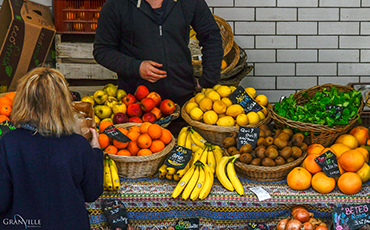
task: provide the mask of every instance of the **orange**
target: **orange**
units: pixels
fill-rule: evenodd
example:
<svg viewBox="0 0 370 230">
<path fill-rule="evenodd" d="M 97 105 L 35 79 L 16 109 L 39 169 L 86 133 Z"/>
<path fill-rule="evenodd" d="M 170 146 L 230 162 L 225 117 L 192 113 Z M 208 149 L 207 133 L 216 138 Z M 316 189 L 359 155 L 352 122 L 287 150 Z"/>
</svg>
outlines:
<svg viewBox="0 0 370 230">
<path fill-rule="evenodd" d="M 140 133 L 140 127 L 138 126 L 131 126 L 129 129 L 130 132 L 136 132 Z"/>
<path fill-rule="evenodd" d="M 143 122 L 140 126 L 140 133 L 142 134 L 147 133 L 148 127 L 153 124 L 149 122 Z"/>
<path fill-rule="evenodd" d="M 147 149 L 150 148 L 151 144 L 152 144 L 152 140 L 150 136 L 148 135 L 150 134 L 142 134 L 138 137 L 137 141 L 137 145 L 141 148 L 143 149 L 143 148 Z"/>
<path fill-rule="evenodd" d="M 129 143 L 129 142 L 124 143 L 115 139 L 113 139 L 113 145 L 119 149 L 122 149 L 127 147 Z"/>
<path fill-rule="evenodd" d="M 137 140 L 140 135 L 140 133 L 134 131 L 130 132 L 130 130 L 126 136 L 130 138 L 131 141 L 137 141 Z"/>
<path fill-rule="evenodd" d="M 338 160 L 339 163 L 344 170 L 348 172 L 355 172 L 361 168 L 362 168 L 363 165 L 365 161 L 365 159 L 362 153 L 356 150 L 349 150 L 345 152 L 344 152 Z"/>
<path fill-rule="evenodd" d="M 329 147 L 334 150 L 335 156 L 336 154 L 337 159 L 346 151 L 350 150 L 350 148 L 349 147 L 345 145 L 340 143 L 335 143 L 337 144 L 333 144 L 333 145 Z"/>
<path fill-rule="evenodd" d="M 11 107 L 12 103 L 11 100 L 7 97 L 3 96 L 1 97 L 0 98 L 0 105 L 10 105 Z"/>
<path fill-rule="evenodd" d="M 312 178 L 312 185 L 313 189 L 320 193 L 325 194 L 329 193 L 335 188 L 336 182 L 334 178 L 330 177 L 329 177 L 323 172 L 319 172 L 315 174 L 314 174 Z"/>
<path fill-rule="evenodd" d="M 3 95 L 6 97 L 10 100 L 13 105 L 13 100 L 16 94 L 16 92 L 9 92 L 7 93 L 5 94 L 7 95 Z"/>
<path fill-rule="evenodd" d="M 312 145 L 308 146 L 307 153 L 308 155 L 315 154 L 320 154 L 325 147 L 323 145 L 319 144 L 310 144 Z"/>
<path fill-rule="evenodd" d="M 126 128 L 118 127 L 116 128 L 122 133 L 127 136 L 127 135 L 129 132 Z"/>
<path fill-rule="evenodd" d="M 359 146 L 364 145 L 369 139 L 369 129 L 366 127 L 362 126 L 358 126 L 354 128 L 348 133 L 354 136 L 358 141 Z"/>
<path fill-rule="evenodd" d="M 9 117 L 11 113 L 12 109 L 13 108 L 9 105 L 1 105 L 0 108 L 0 113 L 1 115 L 5 115 Z"/>
<path fill-rule="evenodd" d="M 345 194 L 350 195 L 355 194 L 360 191 L 362 187 L 362 183 L 361 179 L 359 175 L 353 172 L 346 172 L 339 177 L 337 185 L 338 185 L 339 190 Z"/>
<path fill-rule="evenodd" d="M 335 154 L 335 151 L 330 147 L 326 147 L 326 149 L 325 147 L 319 155 L 321 155 L 330 150 L 331 152 Z"/>
<path fill-rule="evenodd" d="M 151 145 L 149 149 L 150 149 L 153 153 L 158 152 L 164 149 L 165 147 L 165 145 L 163 141 L 159 140 L 153 140 Z"/>
<path fill-rule="evenodd" d="M 360 152 L 364 155 L 365 163 L 369 162 L 369 153 L 366 149 L 362 147 L 357 147 L 359 148 L 354 149 Z"/>
<path fill-rule="evenodd" d="M 127 149 L 131 154 L 132 156 L 136 156 L 138 151 L 141 149 L 138 146 L 136 141 L 130 141 L 127 147 Z"/>
<path fill-rule="evenodd" d="M 148 149 L 140 149 L 137 154 L 137 156 L 145 156 L 153 154 L 152 153 L 152 151 Z"/>
<path fill-rule="evenodd" d="M 111 125 L 113 125 L 113 123 L 107 120 L 102 121 L 99 125 L 99 132 L 102 133 L 105 129 Z"/>
<path fill-rule="evenodd" d="M 158 139 L 161 137 L 162 133 L 162 127 L 160 125 L 156 124 L 153 124 L 148 127 L 148 131 L 147 131 L 149 135 L 153 140 Z"/>
<path fill-rule="evenodd" d="M 163 130 L 162 128 L 162 134 L 160 138 L 158 139 L 160 140 L 165 144 L 167 144 L 171 142 L 172 138 L 172 134 L 169 130 L 164 128 Z"/>
<path fill-rule="evenodd" d="M 103 150 L 106 152 L 110 154 L 114 154 L 113 155 L 117 154 L 118 150 L 117 147 L 116 147 L 113 145 L 109 145 Z"/>
<path fill-rule="evenodd" d="M 0 115 L 0 123 L 5 121 L 5 120 L 9 121 L 10 120 L 8 116 L 4 115 Z"/>
<path fill-rule="evenodd" d="M 117 155 L 124 156 L 131 156 L 131 153 L 126 149 L 122 149 L 118 151 L 117 154 Z"/>
<path fill-rule="evenodd" d="M 311 186 L 311 182 L 312 176 L 309 171 L 301 167 L 295 167 L 292 171 L 291 170 L 287 176 L 287 183 L 289 187 L 295 190 L 303 190 L 307 189 Z"/>
<path fill-rule="evenodd" d="M 337 138 L 335 143 L 341 143 L 347 146 L 352 149 L 357 148 L 358 146 L 358 141 L 355 136 L 354 136 L 350 134 L 343 134 L 341 135 Z"/>
<path fill-rule="evenodd" d="M 315 159 L 316 158 L 321 155 L 316 155 L 312 154 L 310 155 L 309 155 L 304 159 L 303 164 L 307 170 L 311 173 L 316 173 L 323 170 L 321 168 L 316 162 Z"/>
<path fill-rule="evenodd" d="M 101 148 L 106 148 L 110 143 L 110 141 L 109 137 L 105 134 L 99 134 L 98 140 Z"/>
</svg>

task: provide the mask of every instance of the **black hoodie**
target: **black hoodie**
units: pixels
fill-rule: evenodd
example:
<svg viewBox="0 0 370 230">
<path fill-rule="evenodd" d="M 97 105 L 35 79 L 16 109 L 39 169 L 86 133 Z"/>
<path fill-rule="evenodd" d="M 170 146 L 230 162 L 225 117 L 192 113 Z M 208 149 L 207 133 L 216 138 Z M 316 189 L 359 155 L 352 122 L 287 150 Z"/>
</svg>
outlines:
<svg viewBox="0 0 370 230">
<path fill-rule="evenodd" d="M 204 0 L 168 0 L 165 11 L 163 24 L 158 25 L 153 15 L 153 10 L 149 4 L 141 4 L 141 0 L 107 0 L 101 9 L 95 38 L 93 55 L 96 61 L 105 67 L 117 73 L 118 77 L 118 87 L 133 94 L 138 85 L 146 85 L 150 91 L 157 91 L 163 99 L 168 98 L 181 105 L 194 95 L 195 84 L 191 56 L 188 46 L 190 24 L 197 33 L 197 38 L 202 49 L 203 56 L 202 60 L 203 68 L 203 74 L 199 80 L 200 85 L 205 88 L 214 86 L 219 81 L 221 62 L 223 56 L 222 41 L 219 28 L 213 16 Z M 159 80 L 155 83 L 151 83 L 141 78 L 139 72 L 140 63 L 145 60 L 151 60 L 163 64 L 162 70 L 167 71 L 167 77 Z"/>
</svg>

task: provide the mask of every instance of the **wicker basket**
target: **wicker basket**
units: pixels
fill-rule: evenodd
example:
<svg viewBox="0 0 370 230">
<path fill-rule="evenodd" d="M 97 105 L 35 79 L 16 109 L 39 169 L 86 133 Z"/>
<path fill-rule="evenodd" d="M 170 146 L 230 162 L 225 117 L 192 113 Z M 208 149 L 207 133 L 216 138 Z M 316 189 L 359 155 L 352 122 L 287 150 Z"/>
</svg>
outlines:
<svg viewBox="0 0 370 230">
<path fill-rule="evenodd" d="M 175 111 L 171 114 L 164 118 L 163 117 L 163 121 L 162 122 L 161 120 L 154 123 L 158 123 L 162 128 L 166 128 L 171 122 L 172 121 L 176 119 L 180 116 L 180 111 L 181 109 L 179 105 L 177 104 L 175 104 Z"/>
<path fill-rule="evenodd" d="M 338 125 L 334 127 L 330 127 L 326 125 L 322 125 L 309 123 L 305 123 L 291 120 L 281 116 L 274 112 L 274 107 L 270 105 L 268 107 L 271 117 L 275 124 L 276 129 L 277 128 L 283 129 L 287 127 L 299 129 L 303 133 L 307 131 L 310 133 L 305 138 L 305 142 L 309 145 L 314 143 L 321 144 L 325 147 L 330 146 L 336 139 L 340 135 L 348 132 L 352 128 L 363 111 L 364 104 L 361 96 L 361 103 L 356 118 L 350 121 L 349 125 Z M 349 92 L 353 90 L 351 87 L 331 84 L 325 84 L 312 87 L 305 90 L 302 90 L 294 94 L 294 98 L 297 100 L 297 104 L 302 105 L 306 103 L 307 99 L 301 96 L 303 92 L 307 92 L 310 98 L 318 91 L 320 91 L 325 88 L 329 89 L 334 86 L 341 92 Z"/>
<path fill-rule="evenodd" d="M 225 56 L 230 52 L 234 45 L 234 41 L 233 32 L 228 22 L 222 18 L 216 15 L 214 15 L 215 20 L 218 25 L 219 26 L 222 39 L 223 48 L 224 52 L 224 56 Z"/>
<path fill-rule="evenodd" d="M 307 152 L 304 152 L 301 157 L 300 157 L 294 161 L 283 165 L 271 167 L 261 166 L 256 166 L 248 164 L 243 163 L 239 161 L 235 161 L 235 169 L 240 176 L 245 177 L 251 180 L 260 181 L 278 181 L 286 179 L 286 177 L 291 170 L 301 164 L 307 155 Z M 224 150 L 224 155 L 229 156 L 230 156 L 227 150 Z"/>
<path fill-rule="evenodd" d="M 118 173 L 120 177 L 129 178 L 137 178 L 148 177 L 152 176 L 156 174 L 159 168 L 163 163 L 167 156 L 175 145 L 175 139 L 172 135 L 172 140 L 162 151 L 154 153 L 150 155 L 146 156 L 122 156 L 114 155 L 106 153 L 115 161 L 118 169 Z M 142 123 L 124 123 L 122 124 L 114 125 L 117 127 L 128 128 L 132 126 L 140 126 Z"/>
<path fill-rule="evenodd" d="M 228 126 L 228 127 L 213 125 L 209 125 L 202 122 L 193 120 L 187 113 L 185 109 L 186 106 L 188 102 L 186 102 L 183 106 L 181 110 L 181 115 L 184 120 L 196 131 L 205 138 L 206 141 L 217 145 L 222 146 L 222 141 L 227 137 L 232 136 L 239 131 L 239 126 Z M 264 120 L 259 122 L 259 123 L 247 125 L 245 126 L 249 127 L 258 127 L 264 124 L 268 124 L 271 120 L 271 117 L 269 111 L 267 115 L 267 116 Z"/>
</svg>

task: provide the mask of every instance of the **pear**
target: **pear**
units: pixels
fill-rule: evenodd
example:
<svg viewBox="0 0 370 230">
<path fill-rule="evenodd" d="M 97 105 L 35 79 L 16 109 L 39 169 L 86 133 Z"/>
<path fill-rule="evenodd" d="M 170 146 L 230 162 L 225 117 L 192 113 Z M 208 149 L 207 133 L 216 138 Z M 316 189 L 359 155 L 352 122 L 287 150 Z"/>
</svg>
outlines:
<svg viewBox="0 0 370 230">
<path fill-rule="evenodd" d="M 369 181 L 370 179 L 370 167 L 367 163 L 363 163 L 365 164 L 356 172 L 360 177 L 362 181 L 362 183 L 365 183 Z"/>
</svg>

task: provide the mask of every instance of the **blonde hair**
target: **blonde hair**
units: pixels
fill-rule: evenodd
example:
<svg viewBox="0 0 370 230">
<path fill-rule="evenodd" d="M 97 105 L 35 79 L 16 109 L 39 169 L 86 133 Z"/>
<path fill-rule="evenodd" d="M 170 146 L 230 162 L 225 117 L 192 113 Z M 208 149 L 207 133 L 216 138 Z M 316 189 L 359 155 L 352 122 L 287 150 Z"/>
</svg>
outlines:
<svg viewBox="0 0 370 230">
<path fill-rule="evenodd" d="M 71 106 L 72 98 L 66 81 L 62 73 L 55 69 L 47 67 L 37 67 L 29 72 L 19 80 L 16 95 L 14 99 L 11 118 L 16 127 L 19 127 L 23 124 L 29 124 L 36 127 L 38 133 L 44 136 L 54 136 L 59 137 L 62 135 L 69 135 L 74 133 L 74 129 L 75 119 L 73 110 Z"/>
</svg>

